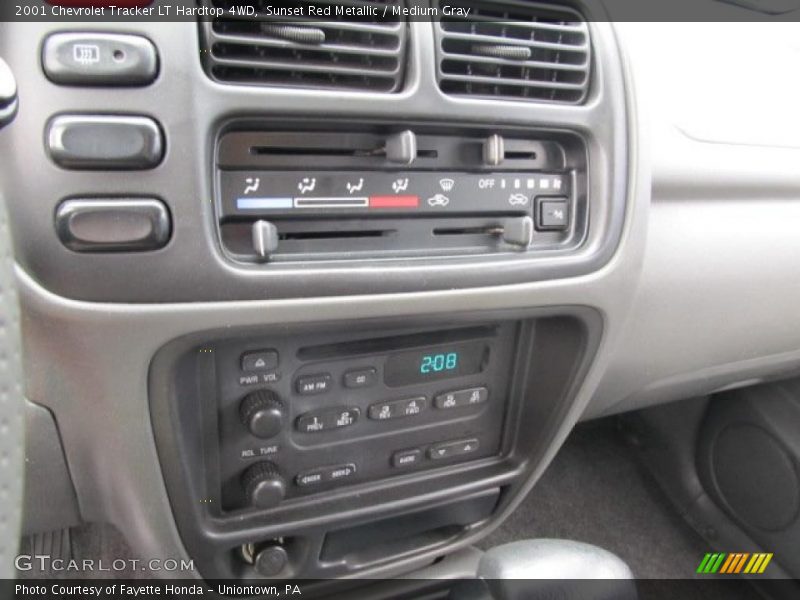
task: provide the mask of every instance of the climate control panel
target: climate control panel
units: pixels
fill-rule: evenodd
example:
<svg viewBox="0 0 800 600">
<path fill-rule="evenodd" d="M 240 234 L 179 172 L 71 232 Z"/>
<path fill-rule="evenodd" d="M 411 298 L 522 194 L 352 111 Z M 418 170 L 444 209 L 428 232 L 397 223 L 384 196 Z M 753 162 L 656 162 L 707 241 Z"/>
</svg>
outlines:
<svg viewBox="0 0 800 600">
<path fill-rule="evenodd" d="M 215 349 L 218 402 L 220 486 L 221 504 L 224 511 L 274 508 L 290 500 L 338 488 L 421 471 L 445 468 L 450 464 L 496 457 L 503 453 L 503 434 L 518 324 L 508 322 L 435 331 L 405 332 L 384 337 L 314 338 L 272 338 L 220 343 Z"/>
<path fill-rule="evenodd" d="M 540 250 L 566 250 L 578 247 L 588 230 L 586 156 L 581 139 L 564 133 L 416 128 L 366 125 L 346 131 L 324 130 L 231 130 L 221 133 L 217 147 L 216 205 L 222 246 L 233 260 L 266 264 L 297 261 L 444 256 L 504 253 L 523 254 Z"/>
</svg>

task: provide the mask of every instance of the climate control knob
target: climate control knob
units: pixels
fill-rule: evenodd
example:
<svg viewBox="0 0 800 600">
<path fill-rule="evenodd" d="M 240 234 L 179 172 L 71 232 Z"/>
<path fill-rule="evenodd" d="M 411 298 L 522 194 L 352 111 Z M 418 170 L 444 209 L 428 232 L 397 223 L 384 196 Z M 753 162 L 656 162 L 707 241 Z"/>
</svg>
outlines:
<svg viewBox="0 0 800 600">
<path fill-rule="evenodd" d="M 286 491 L 286 484 L 278 468 L 273 462 L 263 461 L 250 466 L 242 475 L 242 482 L 245 493 L 249 500 L 251 505 L 258 508 L 273 508 L 279 505 L 283 499 Z"/>
<path fill-rule="evenodd" d="M 253 392 L 245 397 L 240 404 L 240 416 L 243 423 L 254 436 L 261 438 L 270 438 L 276 435 L 281 431 L 283 424 L 283 405 L 278 395 L 273 391 L 264 389 Z"/>
</svg>

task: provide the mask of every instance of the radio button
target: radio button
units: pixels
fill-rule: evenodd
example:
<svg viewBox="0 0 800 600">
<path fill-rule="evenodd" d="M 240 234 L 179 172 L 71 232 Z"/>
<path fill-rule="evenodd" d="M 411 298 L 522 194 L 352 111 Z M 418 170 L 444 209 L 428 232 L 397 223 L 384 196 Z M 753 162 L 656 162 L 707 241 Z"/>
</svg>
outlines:
<svg viewBox="0 0 800 600">
<path fill-rule="evenodd" d="M 296 484 L 300 487 L 306 487 L 322 483 L 324 479 L 324 473 L 322 469 L 316 469 L 316 470 L 304 472 L 297 475 L 295 479 Z"/>
<path fill-rule="evenodd" d="M 323 373 L 298 377 L 295 383 L 295 388 L 298 394 L 305 395 L 311 395 L 323 393 L 330 390 L 332 383 L 332 379 L 330 373 Z"/>
<path fill-rule="evenodd" d="M 241 369 L 244 371 L 270 371 L 275 369 L 278 365 L 278 351 L 271 350 L 263 350 L 248 352 L 242 355 L 241 360 Z"/>
<path fill-rule="evenodd" d="M 356 465 L 352 463 L 321 467 L 298 474 L 295 478 L 296 484 L 300 487 L 307 487 L 328 482 L 333 482 L 349 478 L 355 475 L 357 471 Z"/>
<path fill-rule="evenodd" d="M 345 373 L 344 376 L 344 386 L 347 388 L 363 388 L 373 386 L 377 379 L 377 371 L 373 368 L 366 368 L 364 369 L 352 370 Z"/>
<path fill-rule="evenodd" d="M 426 407 L 427 401 L 425 396 L 411 398 L 370 405 L 368 413 L 369 419 L 376 420 L 387 420 L 419 415 Z"/>
<path fill-rule="evenodd" d="M 415 449 L 403 450 L 395 452 L 392 456 L 391 461 L 392 466 L 396 468 L 405 468 L 417 465 L 421 462 L 422 457 L 422 453 L 420 449 L 416 448 Z"/>
<path fill-rule="evenodd" d="M 486 387 L 477 387 L 447 392 L 435 396 L 434 401 L 435 407 L 439 409 L 449 409 L 482 404 L 486 402 L 488 398 L 488 391 Z"/>
<path fill-rule="evenodd" d="M 445 442 L 431 446 L 428 452 L 429 457 L 433 460 L 439 460 L 472 453 L 478 450 L 479 443 L 476 438 Z"/>
<path fill-rule="evenodd" d="M 355 408 L 342 407 L 328 410 L 306 413 L 298 418 L 296 422 L 296 429 L 302 433 L 317 433 L 346 427 L 354 424 L 358 419 L 360 413 L 359 409 Z"/>
<path fill-rule="evenodd" d="M 562 231 L 568 229 L 569 225 L 569 205 L 566 197 L 545 197 L 536 199 L 538 211 L 537 212 L 537 229 L 547 231 Z"/>
<path fill-rule="evenodd" d="M 356 465 L 352 463 L 344 464 L 323 468 L 325 481 L 336 481 L 352 477 L 356 472 Z"/>
</svg>

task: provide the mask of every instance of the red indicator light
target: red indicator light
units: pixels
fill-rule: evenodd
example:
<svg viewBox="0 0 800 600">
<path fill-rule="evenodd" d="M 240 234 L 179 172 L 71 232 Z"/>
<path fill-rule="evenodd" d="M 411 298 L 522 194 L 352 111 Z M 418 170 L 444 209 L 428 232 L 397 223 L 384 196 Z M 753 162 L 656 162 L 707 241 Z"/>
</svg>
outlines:
<svg viewBox="0 0 800 600">
<path fill-rule="evenodd" d="M 418 208 L 420 201 L 419 196 L 413 195 L 407 195 L 405 196 L 370 196 L 369 201 L 369 208 Z"/>
</svg>

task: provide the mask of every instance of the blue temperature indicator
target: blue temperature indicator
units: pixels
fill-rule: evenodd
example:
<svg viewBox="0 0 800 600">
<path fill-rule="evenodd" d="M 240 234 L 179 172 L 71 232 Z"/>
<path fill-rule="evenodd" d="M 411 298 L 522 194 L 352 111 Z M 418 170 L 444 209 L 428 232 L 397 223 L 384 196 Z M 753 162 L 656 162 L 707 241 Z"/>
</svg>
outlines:
<svg viewBox="0 0 800 600">
<path fill-rule="evenodd" d="M 458 353 L 453 352 L 449 353 L 443 353 L 423 355 L 421 361 L 419 370 L 421 374 L 436 373 L 447 371 L 451 371 L 457 368 L 458 362 Z"/>
</svg>

